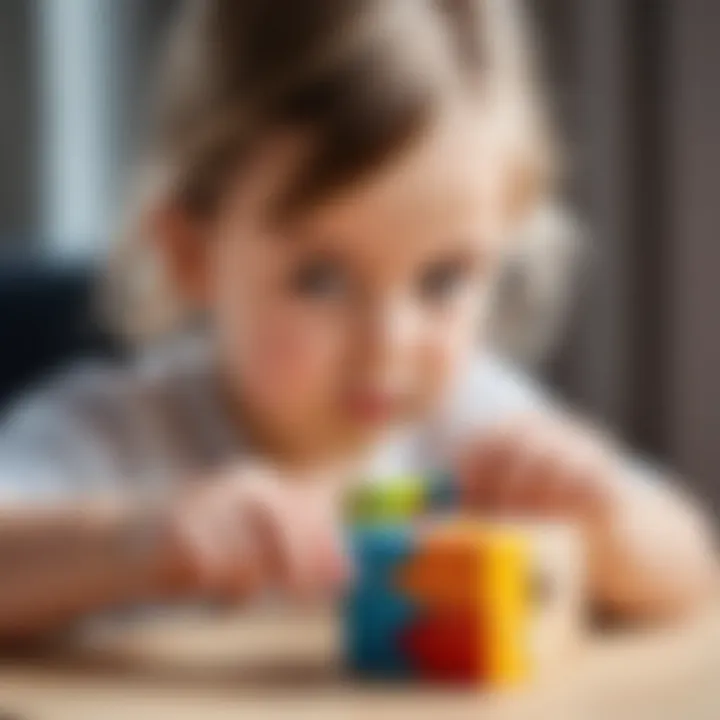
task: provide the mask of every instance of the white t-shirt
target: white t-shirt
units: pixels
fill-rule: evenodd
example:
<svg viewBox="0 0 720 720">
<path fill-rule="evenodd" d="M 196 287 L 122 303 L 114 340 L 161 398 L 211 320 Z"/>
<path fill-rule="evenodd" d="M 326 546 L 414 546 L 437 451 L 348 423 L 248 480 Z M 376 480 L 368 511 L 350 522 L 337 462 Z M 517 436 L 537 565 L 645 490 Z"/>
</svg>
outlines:
<svg viewBox="0 0 720 720">
<path fill-rule="evenodd" d="M 176 483 L 233 461 L 246 451 L 225 414 L 214 385 L 212 364 L 207 353 L 192 345 L 180 351 L 160 353 L 123 369 L 95 366 L 79 367 L 17 403 L 0 425 L 0 503 L 51 502 L 111 493 L 163 494 Z M 368 471 L 381 475 L 447 469 L 456 443 L 469 431 L 478 434 L 509 416 L 542 409 L 548 402 L 543 392 L 534 383 L 495 358 L 477 358 L 464 377 L 459 377 L 441 413 L 420 425 L 393 433 L 374 450 Z"/>
</svg>

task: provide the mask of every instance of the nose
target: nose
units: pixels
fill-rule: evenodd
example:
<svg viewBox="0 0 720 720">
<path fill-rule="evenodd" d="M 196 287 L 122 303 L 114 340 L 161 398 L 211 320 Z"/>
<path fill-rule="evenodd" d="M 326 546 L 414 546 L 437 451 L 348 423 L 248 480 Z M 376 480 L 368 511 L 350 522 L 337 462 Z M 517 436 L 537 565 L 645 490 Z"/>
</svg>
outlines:
<svg viewBox="0 0 720 720">
<path fill-rule="evenodd" d="M 364 374 L 392 386 L 402 384 L 411 362 L 411 358 L 420 341 L 422 330 L 422 320 L 420 314 L 409 300 L 401 296 L 391 296 L 377 302 L 367 309 L 364 330 L 361 334 L 363 365 Z"/>
</svg>

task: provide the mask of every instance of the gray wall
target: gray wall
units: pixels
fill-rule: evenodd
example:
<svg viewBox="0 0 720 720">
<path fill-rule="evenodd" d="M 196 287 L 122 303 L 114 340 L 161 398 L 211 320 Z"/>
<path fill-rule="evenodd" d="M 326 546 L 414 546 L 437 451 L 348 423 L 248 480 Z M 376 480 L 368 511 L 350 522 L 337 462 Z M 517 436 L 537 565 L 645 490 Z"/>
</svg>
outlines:
<svg viewBox="0 0 720 720">
<path fill-rule="evenodd" d="M 720 508 L 720 218 L 720 4 L 714 0 L 548 0 L 541 5 L 555 8 L 571 25 L 561 51 L 566 60 L 555 65 L 571 124 L 573 171 L 571 190 L 590 222 L 595 242 L 594 264 L 587 280 L 576 327 L 562 353 L 555 374 L 556 383 L 582 406 L 612 426 L 636 446 L 671 463 L 697 489 Z"/>
<path fill-rule="evenodd" d="M 46 144 L 49 113 L 47 79 L 44 75 L 42 44 L 46 8 L 68 0 L 0 0 L 0 251 L 30 248 L 48 239 L 44 226 L 48 224 L 43 216 L 48 210 L 47 196 L 48 148 Z M 143 100 L 162 28 L 176 0 L 95 0 L 101 12 L 98 16 L 106 25 L 103 65 L 107 65 L 107 82 L 97 89 L 99 117 L 108 119 L 110 126 L 105 134 L 108 146 L 101 162 L 110 162 L 107 180 L 108 205 L 118 204 L 142 119 Z M 83 143 L 84 137 L 76 137 L 72 142 Z M 109 226 L 115 218 L 108 218 Z M 62 172 L 57 176 L 62 183 Z"/>
<path fill-rule="evenodd" d="M 673 302 L 669 316 L 668 350 L 670 354 L 669 379 L 672 408 L 670 415 L 672 453 L 686 472 L 698 480 L 720 509 L 720 76 L 720 4 L 714 0 L 683 0 L 673 5 L 669 69 L 673 95 L 669 108 L 668 132 L 672 149 L 670 169 L 672 204 L 667 282 L 671 287 Z"/>
<path fill-rule="evenodd" d="M 35 8 L 33 0 L 0 0 L 0 250 L 18 243 L 36 228 L 38 207 L 37 140 L 36 54 L 33 16 Z"/>
</svg>

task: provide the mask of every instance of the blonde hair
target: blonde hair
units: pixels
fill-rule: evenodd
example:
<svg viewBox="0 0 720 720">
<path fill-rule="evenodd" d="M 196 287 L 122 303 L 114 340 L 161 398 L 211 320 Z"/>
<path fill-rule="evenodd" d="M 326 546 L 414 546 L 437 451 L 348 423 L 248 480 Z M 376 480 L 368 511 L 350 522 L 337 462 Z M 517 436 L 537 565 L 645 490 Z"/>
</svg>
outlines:
<svg viewBox="0 0 720 720">
<path fill-rule="evenodd" d="M 137 342 L 182 327 L 186 317 L 147 236 L 147 214 L 160 203 L 174 203 L 195 217 L 212 213 L 231 175 L 242 171 L 244 160 L 263 138 L 277 130 L 302 128 L 313 140 L 311 156 L 278 199 L 277 212 L 286 215 L 302 210 L 340 188 L 367 175 L 399 151 L 427 127 L 450 86 L 462 85 L 485 92 L 513 118 L 513 188 L 517 206 L 532 206 L 552 181 L 555 153 L 539 86 L 533 71 L 535 64 L 517 0 L 305 0 L 287 3 L 276 0 L 185 0 L 179 19 L 172 28 L 156 85 L 148 140 L 132 184 L 133 193 L 122 235 L 109 267 L 109 309 L 126 336 Z"/>
</svg>

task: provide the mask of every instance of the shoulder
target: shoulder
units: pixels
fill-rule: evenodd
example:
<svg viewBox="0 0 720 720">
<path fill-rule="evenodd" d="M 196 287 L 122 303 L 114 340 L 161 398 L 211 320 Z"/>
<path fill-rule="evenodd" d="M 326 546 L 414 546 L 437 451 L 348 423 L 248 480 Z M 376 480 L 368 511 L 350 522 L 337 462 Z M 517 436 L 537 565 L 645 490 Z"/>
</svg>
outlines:
<svg viewBox="0 0 720 720">
<path fill-rule="evenodd" d="M 0 426 L 0 498 L 41 498 L 65 497 L 80 486 L 82 476 L 87 474 L 88 465 L 94 462 L 104 441 L 105 431 L 99 429 L 108 427 L 109 412 L 118 410 L 116 399 L 126 398 L 122 388 L 127 380 L 124 374 L 99 364 L 82 364 L 74 367 L 46 381 L 14 402 L 4 414 Z M 108 475 L 106 468 L 97 477 L 99 483 Z"/>
<path fill-rule="evenodd" d="M 52 428 L 59 432 L 69 427 L 81 418 L 115 406 L 119 400 L 124 402 L 127 397 L 126 391 L 131 383 L 130 374 L 121 369 L 99 363 L 84 363 L 75 365 L 45 381 L 17 399 L 3 414 L 0 439 L 4 442 L 31 434 L 41 428 Z"/>
<path fill-rule="evenodd" d="M 443 455 L 465 441 L 470 436 L 480 435 L 513 418 L 527 414 L 547 411 L 553 402 L 549 394 L 537 380 L 514 365 L 495 355 L 478 354 L 468 363 L 463 372 L 459 373 L 450 387 L 440 412 L 433 419 L 429 432 L 437 452 Z"/>
<path fill-rule="evenodd" d="M 63 494 L 125 489 L 134 483 L 159 482 L 161 477 L 191 466 L 200 453 L 199 436 L 204 426 L 202 401 L 207 402 L 208 369 L 198 356 L 159 353 L 121 366 L 96 363 L 78 365 L 47 382 L 16 402 L 5 415 L 0 426 L 0 493 L 28 489 Z"/>
<path fill-rule="evenodd" d="M 418 427 L 410 428 L 407 433 L 389 439 L 373 457 L 372 472 L 379 467 L 383 474 L 397 474 L 402 471 L 434 472 L 453 463 L 457 452 L 470 438 L 477 438 L 503 422 L 525 414 L 546 411 L 552 404 L 550 396 L 534 378 L 497 356 L 477 354 L 456 376 L 450 386 L 438 411 Z"/>
<path fill-rule="evenodd" d="M 454 386 L 450 399 L 450 411 L 474 423 L 482 422 L 490 424 L 501 422 L 511 415 L 537 411 L 547 408 L 551 401 L 548 392 L 537 379 L 513 364 L 497 356 L 488 354 L 476 356 Z"/>
</svg>

